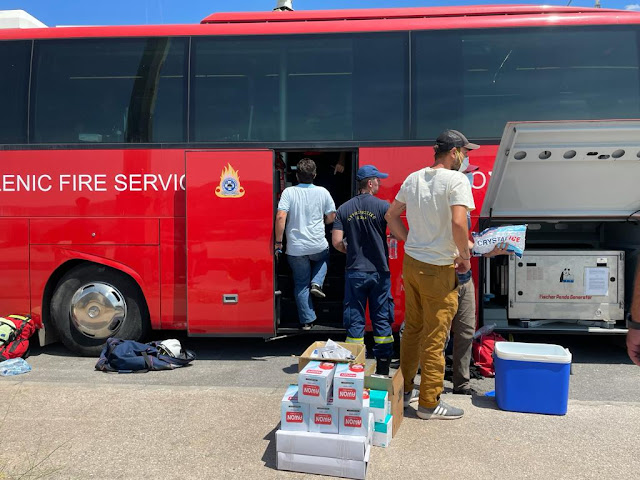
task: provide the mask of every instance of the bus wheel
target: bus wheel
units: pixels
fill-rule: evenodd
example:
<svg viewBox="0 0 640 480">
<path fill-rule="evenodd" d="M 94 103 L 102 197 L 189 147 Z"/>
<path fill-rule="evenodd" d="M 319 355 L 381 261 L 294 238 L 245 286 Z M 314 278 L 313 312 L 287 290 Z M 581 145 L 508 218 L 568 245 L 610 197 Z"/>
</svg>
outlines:
<svg viewBox="0 0 640 480">
<path fill-rule="evenodd" d="M 59 281 L 51 301 L 51 311 L 54 323 L 65 346 L 76 353 L 87 356 L 98 356 L 108 337 L 115 337 L 126 339 L 139 340 L 146 332 L 148 321 L 148 315 L 144 299 L 136 283 L 129 277 L 111 268 L 93 264 L 88 264 L 73 268 Z"/>
</svg>

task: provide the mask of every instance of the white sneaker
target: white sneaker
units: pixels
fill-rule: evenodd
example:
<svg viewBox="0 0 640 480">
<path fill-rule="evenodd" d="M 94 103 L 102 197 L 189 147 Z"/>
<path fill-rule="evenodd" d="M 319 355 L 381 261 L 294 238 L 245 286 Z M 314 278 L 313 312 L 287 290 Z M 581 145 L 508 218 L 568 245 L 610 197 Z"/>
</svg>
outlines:
<svg viewBox="0 0 640 480">
<path fill-rule="evenodd" d="M 419 418 L 427 420 L 432 419 L 441 419 L 446 420 L 459 419 L 464 415 L 464 411 L 461 409 L 447 405 L 444 401 L 440 400 L 439 404 L 435 407 L 430 409 L 419 406 L 417 411 L 417 415 Z"/>
<path fill-rule="evenodd" d="M 403 402 L 404 408 L 408 408 L 410 404 L 419 400 L 419 391 L 415 389 L 412 389 L 412 391 L 404 393 L 403 396 Z"/>
</svg>

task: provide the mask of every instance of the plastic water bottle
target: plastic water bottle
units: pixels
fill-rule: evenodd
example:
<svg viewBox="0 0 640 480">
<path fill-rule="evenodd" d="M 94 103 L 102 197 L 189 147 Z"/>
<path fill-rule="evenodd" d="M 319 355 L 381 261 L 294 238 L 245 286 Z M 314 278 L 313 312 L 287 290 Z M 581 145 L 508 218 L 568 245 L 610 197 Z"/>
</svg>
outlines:
<svg viewBox="0 0 640 480">
<path fill-rule="evenodd" d="M 474 340 L 484 335 L 486 335 L 490 333 L 495 329 L 497 325 L 494 323 L 492 324 L 484 325 L 474 333 L 473 338 Z"/>
<path fill-rule="evenodd" d="M 388 247 L 388 251 L 389 259 L 397 259 L 397 240 L 389 234 L 387 238 Z"/>
<path fill-rule="evenodd" d="M 8 376 L 17 375 L 31 371 L 31 367 L 24 359 L 20 358 L 15 358 L 0 362 L 0 376 Z"/>
</svg>

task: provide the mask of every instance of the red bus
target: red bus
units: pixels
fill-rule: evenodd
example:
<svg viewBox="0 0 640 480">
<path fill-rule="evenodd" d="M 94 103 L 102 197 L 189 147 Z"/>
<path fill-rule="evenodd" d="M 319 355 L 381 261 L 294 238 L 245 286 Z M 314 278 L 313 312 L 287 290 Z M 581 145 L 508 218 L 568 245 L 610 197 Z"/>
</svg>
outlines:
<svg viewBox="0 0 640 480">
<path fill-rule="evenodd" d="M 482 168 L 474 174 L 474 194 L 479 212 L 505 122 L 517 120 L 640 118 L 639 13 L 614 10 L 547 6 L 474 6 L 462 7 L 213 14 L 196 25 L 180 25 L 14 29 L 0 31 L 0 175 L 0 312 L 32 312 L 39 324 L 42 344 L 59 337 L 67 347 L 82 354 L 95 355 L 108 337 L 139 338 L 150 329 L 184 330 L 193 336 L 273 336 L 298 330 L 289 267 L 272 256 L 274 216 L 280 190 L 295 181 L 293 167 L 302 156 L 312 156 L 319 167 L 318 183 L 327 187 L 339 205 L 354 192 L 357 165 L 373 164 L 390 174 L 379 195 L 391 201 L 407 174 L 431 163 L 433 139 L 445 128 L 456 128 L 482 147 L 471 160 Z M 344 259 L 333 250 L 326 285 L 327 298 L 317 304 L 318 323 L 329 329 L 341 328 Z M 391 262 L 397 326 L 403 321 L 402 250 Z M 343 157 L 345 172 L 334 176 L 334 166 Z"/>
</svg>

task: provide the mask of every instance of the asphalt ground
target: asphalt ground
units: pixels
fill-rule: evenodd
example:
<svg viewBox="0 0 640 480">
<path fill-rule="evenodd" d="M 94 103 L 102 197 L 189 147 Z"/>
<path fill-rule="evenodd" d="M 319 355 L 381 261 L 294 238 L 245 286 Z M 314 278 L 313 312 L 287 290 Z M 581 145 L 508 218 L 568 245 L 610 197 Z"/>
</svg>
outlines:
<svg viewBox="0 0 640 480">
<path fill-rule="evenodd" d="M 199 356 L 192 366 L 180 370 L 131 374 L 108 374 L 93 370 L 96 359 L 76 357 L 58 344 L 35 349 L 28 361 L 34 370 L 18 377 L 0 377 L 0 397 L 3 401 L 0 422 L 0 478 L 109 479 L 158 478 L 195 479 L 241 478 L 245 479 L 316 478 L 321 477 L 276 470 L 275 434 L 280 418 L 280 402 L 287 384 L 296 381 L 297 355 L 313 341 L 325 339 L 311 334 L 268 342 L 257 339 L 192 339 L 178 337 Z M 620 337 L 548 337 L 526 336 L 515 340 L 557 343 L 569 348 L 573 355 L 573 374 L 570 379 L 568 415 L 554 416 L 500 411 L 492 398 L 451 395 L 449 382 L 445 382 L 445 401 L 465 409 L 464 419 L 453 421 L 422 421 L 410 406 L 399 431 L 388 449 L 373 448 L 367 479 L 387 479 L 391 477 L 446 479 L 469 477 L 507 479 L 521 478 L 588 479 L 639 478 L 640 458 L 636 450 L 640 436 L 640 369 L 629 362 Z M 471 380 L 475 388 L 482 392 L 494 389 L 492 379 Z M 157 339 L 175 337 L 173 332 L 158 332 Z"/>
</svg>

